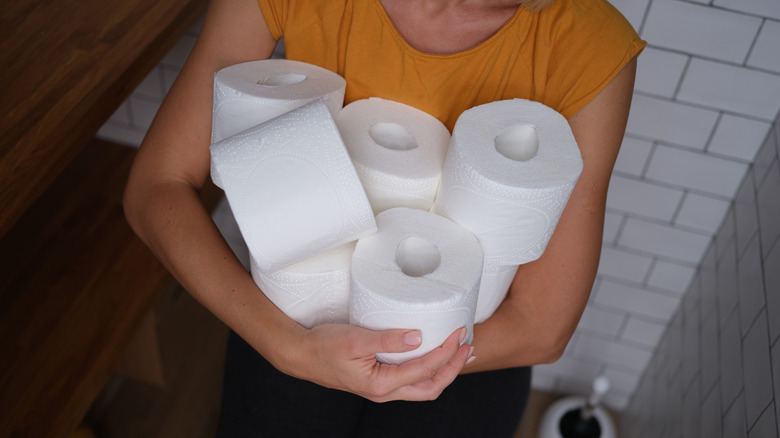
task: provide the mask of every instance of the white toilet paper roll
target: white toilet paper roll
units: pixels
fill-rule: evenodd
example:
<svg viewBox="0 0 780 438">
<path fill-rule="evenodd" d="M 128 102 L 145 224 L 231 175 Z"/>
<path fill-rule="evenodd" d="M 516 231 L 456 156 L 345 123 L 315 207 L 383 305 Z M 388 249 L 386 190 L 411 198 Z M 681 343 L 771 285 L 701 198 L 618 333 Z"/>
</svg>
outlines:
<svg viewBox="0 0 780 438">
<path fill-rule="evenodd" d="M 211 146 L 211 173 L 213 181 L 225 191 L 229 203 L 251 255 L 260 269 L 271 272 L 291 265 L 374 232 L 376 225 L 369 203 L 328 109 L 322 100 L 318 100 L 228 138 Z"/>
<path fill-rule="evenodd" d="M 335 73 L 315 65 L 297 61 L 281 59 L 269 59 L 238 64 L 224 68 L 215 74 L 212 131 L 212 144 L 322 97 L 334 118 L 343 105 L 346 82 L 342 77 Z"/>
<path fill-rule="evenodd" d="M 481 105 L 465 111 L 457 120 L 446 159 L 439 191 L 432 210 L 467 228 L 477 235 L 484 250 L 486 260 L 496 264 L 517 265 L 538 259 L 544 251 L 583 167 L 579 149 L 566 119 L 556 111 L 540 103 L 521 99 L 512 99 Z"/>
<path fill-rule="evenodd" d="M 445 125 L 433 116 L 405 104 L 378 98 L 370 98 L 352 102 L 343 108 L 336 119 L 340 132 L 364 187 L 375 214 L 394 207 L 404 207 L 429 210 L 436 194 L 447 148 L 450 140 L 450 134 Z"/>
<path fill-rule="evenodd" d="M 334 249 L 281 270 L 270 272 L 263 271 L 252 258 L 251 260 L 251 274 L 255 282 L 269 299 L 288 316 L 306 328 L 311 328 L 321 324 L 332 323 L 349 323 L 349 306 L 350 272 L 351 261 L 355 246 L 355 241 Z"/>
<path fill-rule="evenodd" d="M 505 298 L 517 271 L 519 265 L 499 265 L 491 263 L 489 259 L 485 259 L 482 274 L 475 317 L 475 323 L 481 323 L 488 319 L 496 310 Z"/>
<path fill-rule="evenodd" d="M 352 262 L 352 287 L 350 301 L 350 323 L 374 330 L 391 329 L 419 329 L 422 333 L 422 345 L 415 350 L 402 353 L 384 353 L 376 355 L 378 360 L 389 363 L 400 363 L 423 355 L 440 346 L 449 335 L 460 327 L 468 327 L 467 343 L 471 340 L 482 266 L 482 252 L 476 237 L 467 230 L 442 217 L 426 211 L 404 208 L 394 208 L 381 213 L 376 217 L 378 232 L 358 240 Z"/>
</svg>

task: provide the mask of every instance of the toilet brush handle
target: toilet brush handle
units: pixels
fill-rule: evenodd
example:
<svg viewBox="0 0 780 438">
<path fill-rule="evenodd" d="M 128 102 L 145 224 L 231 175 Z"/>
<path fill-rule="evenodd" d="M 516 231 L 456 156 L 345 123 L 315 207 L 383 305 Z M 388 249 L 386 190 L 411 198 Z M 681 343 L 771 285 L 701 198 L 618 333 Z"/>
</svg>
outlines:
<svg viewBox="0 0 780 438">
<path fill-rule="evenodd" d="M 599 404 L 609 388 L 609 380 L 604 376 L 599 376 L 594 380 L 591 393 L 585 405 L 581 411 L 582 420 L 588 420 L 592 415 L 594 410 Z"/>
</svg>

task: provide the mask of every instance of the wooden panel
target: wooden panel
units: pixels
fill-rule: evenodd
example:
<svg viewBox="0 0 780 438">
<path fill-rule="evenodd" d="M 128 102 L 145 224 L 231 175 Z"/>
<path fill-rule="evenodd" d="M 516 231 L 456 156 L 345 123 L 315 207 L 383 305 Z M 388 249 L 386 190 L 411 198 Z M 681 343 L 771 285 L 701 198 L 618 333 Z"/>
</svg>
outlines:
<svg viewBox="0 0 780 438">
<path fill-rule="evenodd" d="M 7 0 L 0 3 L 0 79 L 4 89 L 0 96 L 0 206 L 0 237 L 4 236 L 26 209 L 89 140 L 111 114 L 204 11 L 207 0 L 124 0 L 119 2 L 88 0 Z"/>
<path fill-rule="evenodd" d="M 99 437 L 134 437 L 155 438 L 188 437 L 199 438 L 214 437 L 222 386 L 223 367 L 228 334 L 228 328 L 187 293 L 177 292 L 160 296 L 154 311 L 157 318 L 157 333 L 163 358 L 163 366 L 166 384 L 162 387 L 125 378 L 118 387 L 110 387 L 110 404 L 96 407 L 88 422 Z"/>
<path fill-rule="evenodd" d="M 76 427 L 109 377 L 141 319 L 152 307 L 161 291 L 177 285 L 142 242 L 136 237 L 125 221 L 121 204 L 121 194 L 136 149 L 94 140 L 86 147 L 0 242 L 0 436 L 64 437 Z M 220 192 L 211 185 L 206 195 L 208 205 L 213 205 Z"/>
</svg>

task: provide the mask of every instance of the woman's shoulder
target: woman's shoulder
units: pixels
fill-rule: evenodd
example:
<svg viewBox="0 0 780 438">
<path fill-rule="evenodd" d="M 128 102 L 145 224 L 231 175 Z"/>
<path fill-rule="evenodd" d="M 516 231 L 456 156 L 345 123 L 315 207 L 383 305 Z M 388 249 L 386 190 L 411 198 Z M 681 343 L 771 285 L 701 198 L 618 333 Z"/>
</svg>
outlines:
<svg viewBox="0 0 780 438">
<path fill-rule="evenodd" d="M 548 80 L 546 92 L 560 112 L 569 117 L 579 110 L 605 87 L 631 59 L 641 52 L 645 44 L 626 18 L 606 0 L 555 0 L 548 8 L 539 13 L 536 45 L 538 56 L 544 57 L 543 63 L 548 67 L 545 76 Z"/>
</svg>

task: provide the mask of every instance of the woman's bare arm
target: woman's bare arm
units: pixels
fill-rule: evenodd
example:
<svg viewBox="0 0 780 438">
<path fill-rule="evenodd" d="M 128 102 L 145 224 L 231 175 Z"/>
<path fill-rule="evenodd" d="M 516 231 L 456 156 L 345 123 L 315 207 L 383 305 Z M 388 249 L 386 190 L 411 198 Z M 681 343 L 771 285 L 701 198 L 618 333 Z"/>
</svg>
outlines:
<svg viewBox="0 0 780 438">
<path fill-rule="evenodd" d="M 581 152 L 584 168 L 545 252 L 538 260 L 520 266 L 506 299 L 489 319 L 475 328 L 475 355 L 479 358 L 465 368 L 464 372 L 552 362 L 560 357 L 576 327 L 587 302 L 596 274 L 600 255 L 608 184 L 625 129 L 632 95 L 636 64 L 634 58 L 598 96 L 569 120 L 572 130 Z"/>
<path fill-rule="evenodd" d="M 458 333 L 454 333 L 442 346 L 422 358 L 400 366 L 380 365 L 373 359 L 376 351 L 397 352 L 411 350 L 420 344 L 415 332 L 400 330 L 376 332 L 345 325 L 327 325 L 308 330 L 295 323 L 271 303 L 257 287 L 224 240 L 201 203 L 197 194 L 209 177 L 213 76 L 217 70 L 233 64 L 270 57 L 276 43 L 270 34 L 256 0 L 212 0 L 198 40 L 189 58 L 161 107 L 139 151 L 126 187 L 124 203 L 128 222 L 166 267 L 195 298 L 246 340 L 270 362 L 284 372 L 329 387 L 350 391 L 378 401 L 397 399 L 434 399 L 456 376 L 467 359 L 469 346 L 459 347 Z"/>
</svg>

